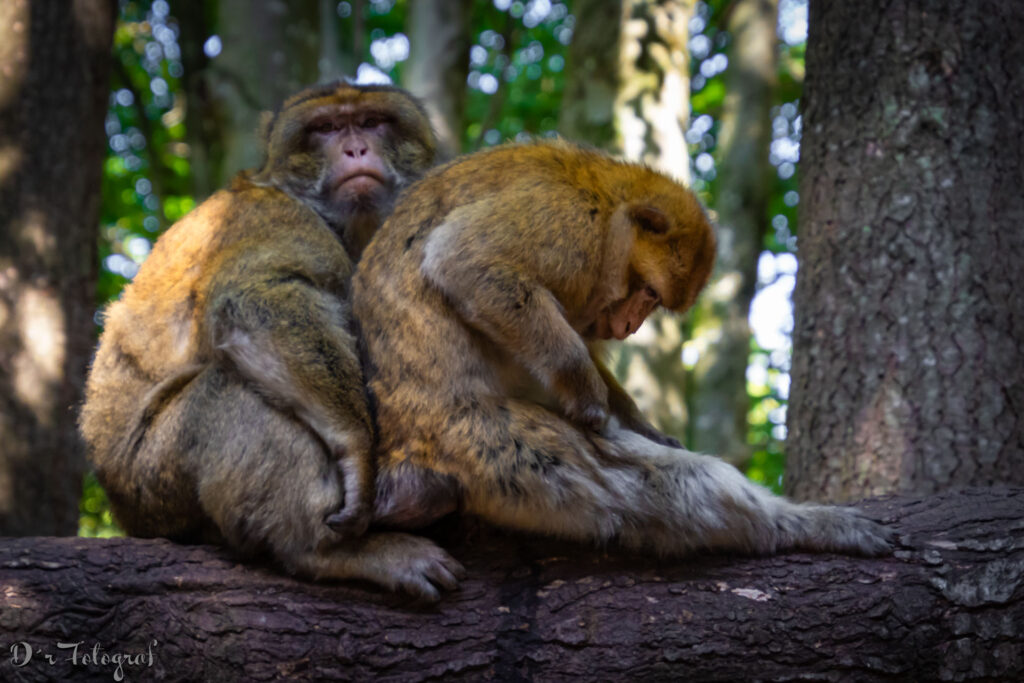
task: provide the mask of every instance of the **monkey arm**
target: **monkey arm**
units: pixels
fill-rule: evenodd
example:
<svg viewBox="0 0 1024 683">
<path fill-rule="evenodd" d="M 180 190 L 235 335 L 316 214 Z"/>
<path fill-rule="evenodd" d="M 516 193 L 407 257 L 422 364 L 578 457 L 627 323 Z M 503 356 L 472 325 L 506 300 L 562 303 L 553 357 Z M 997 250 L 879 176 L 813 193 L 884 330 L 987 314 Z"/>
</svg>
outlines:
<svg viewBox="0 0 1024 683">
<path fill-rule="evenodd" d="M 345 503 L 343 517 L 331 521 L 332 525 L 360 533 L 371 516 L 374 472 L 369 454 L 372 440 L 370 420 L 362 388 L 362 376 L 354 338 L 345 328 L 350 313 L 344 300 L 332 292 L 320 288 L 300 269 L 289 267 L 258 267 L 259 261 L 250 255 L 239 259 L 241 270 L 226 265 L 221 272 L 230 275 L 212 287 L 207 320 L 214 346 L 255 388 L 273 406 L 294 414 L 313 431 L 326 446 L 330 458 L 338 461 L 344 475 Z"/>
<path fill-rule="evenodd" d="M 591 429 L 600 430 L 606 424 L 608 413 L 608 390 L 583 340 L 567 321 L 562 306 L 550 291 L 514 265 L 481 245 L 480 238 L 464 228 L 464 222 L 450 218 L 435 229 L 425 246 L 421 272 L 428 281 L 439 289 L 467 325 L 484 334 L 492 343 L 506 351 L 521 364 L 555 396 L 569 418 Z"/>
<path fill-rule="evenodd" d="M 682 448 L 682 444 L 676 439 L 662 433 L 648 422 L 631 397 L 597 356 L 597 349 L 592 345 L 590 349 L 591 357 L 608 389 L 608 399 L 610 414 L 618 418 L 623 428 L 637 433 L 659 444 L 671 447 Z"/>
</svg>

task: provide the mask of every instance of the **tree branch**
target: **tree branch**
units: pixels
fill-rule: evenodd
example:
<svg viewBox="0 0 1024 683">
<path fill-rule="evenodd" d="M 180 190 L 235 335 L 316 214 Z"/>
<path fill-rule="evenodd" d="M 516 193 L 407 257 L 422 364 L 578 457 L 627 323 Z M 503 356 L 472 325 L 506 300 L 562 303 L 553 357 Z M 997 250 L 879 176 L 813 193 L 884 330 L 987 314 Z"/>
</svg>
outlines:
<svg viewBox="0 0 1024 683">
<path fill-rule="evenodd" d="M 904 546 L 892 557 L 873 559 L 801 554 L 762 558 L 710 556 L 678 561 L 586 550 L 576 545 L 481 529 L 438 528 L 433 534 L 467 565 L 469 577 L 437 606 L 422 610 L 367 586 L 308 584 L 277 575 L 267 568 L 239 565 L 225 551 L 203 546 L 184 547 L 163 540 L 54 538 L 21 538 L 0 540 L 0 648 L 0 677 L 10 680 L 112 679 L 114 654 L 140 655 L 140 661 L 121 664 L 128 680 L 260 680 L 290 676 L 305 679 L 376 680 L 532 680 L 773 680 L 806 677 L 815 680 L 922 680 L 1019 679 L 1024 673 L 1024 489 L 972 489 L 923 499 L 891 498 L 866 503 L 868 514 L 896 525 Z M 76 660 L 58 645 L 80 642 Z M 82 661 L 94 649 L 108 663 Z"/>
</svg>

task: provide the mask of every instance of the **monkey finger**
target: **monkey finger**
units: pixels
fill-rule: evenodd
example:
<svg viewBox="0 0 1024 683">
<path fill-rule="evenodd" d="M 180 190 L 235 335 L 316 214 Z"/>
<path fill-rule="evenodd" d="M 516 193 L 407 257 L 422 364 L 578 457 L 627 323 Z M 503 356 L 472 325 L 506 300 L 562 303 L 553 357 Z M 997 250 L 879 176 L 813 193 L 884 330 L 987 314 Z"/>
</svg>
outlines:
<svg viewBox="0 0 1024 683">
<path fill-rule="evenodd" d="M 443 565 L 438 564 L 430 567 L 426 572 L 427 576 L 433 584 L 447 591 L 455 591 L 458 587 L 458 579 Z"/>
<path fill-rule="evenodd" d="M 412 604 L 432 604 L 440 601 L 441 595 L 431 582 L 422 576 L 408 576 L 398 582 L 398 589 L 412 598 Z"/>
<path fill-rule="evenodd" d="M 588 430 L 596 432 L 602 432 L 605 428 L 608 422 L 609 417 L 607 409 L 597 404 L 590 404 L 582 406 L 576 410 L 570 412 L 570 417 L 575 423 Z"/>
<path fill-rule="evenodd" d="M 449 555 L 441 559 L 444 566 L 455 578 L 460 580 L 466 578 L 467 572 L 462 564 Z"/>
<path fill-rule="evenodd" d="M 805 530 L 807 537 L 804 546 L 810 549 L 857 554 L 869 557 L 875 557 L 889 555 L 893 552 L 893 543 L 896 539 L 895 530 L 866 517 L 857 508 L 827 506 L 812 506 L 809 510 L 814 524 Z"/>
<path fill-rule="evenodd" d="M 346 538 L 360 537 L 365 533 L 370 523 L 372 517 L 369 511 L 361 511 L 351 510 L 347 508 L 331 514 L 324 518 L 324 521 L 333 531 Z"/>
</svg>

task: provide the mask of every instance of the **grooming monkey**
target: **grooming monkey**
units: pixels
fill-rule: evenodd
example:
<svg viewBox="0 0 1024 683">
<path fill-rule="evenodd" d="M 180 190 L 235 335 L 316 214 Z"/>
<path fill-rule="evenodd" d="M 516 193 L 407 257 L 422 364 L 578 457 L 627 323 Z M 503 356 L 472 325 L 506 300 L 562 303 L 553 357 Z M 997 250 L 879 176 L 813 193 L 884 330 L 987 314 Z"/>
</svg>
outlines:
<svg viewBox="0 0 1024 683">
<path fill-rule="evenodd" d="M 371 424 L 353 335 L 348 296 L 353 265 L 400 190 L 434 163 L 436 141 L 425 114 L 414 98 L 395 88 L 337 83 L 308 89 L 290 97 L 265 125 L 266 161 L 257 171 L 245 172 L 170 228 L 159 240 L 135 279 L 106 313 L 105 328 L 90 374 L 80 425 L 100 481 L 108 493 L 114 515 L 130 535 L 222 542 L 244 553 L 269 553 L 288 571 L 312 578 L 361 578 L 436 600 L 438 587 L 453 588 L 460 566 L 429 541 L 404 534 L 364 534 L 372 512 L 374 484 Z"/>
<path fill-rule="evenodd" d="M 788 548 L 875 554 L 887 552 L 889 531 L 850 509 L 793 503 L 769 494 L 723 461 L 673 447 L 641 418 L 634 404 L 595 359 L 587 342 L 631 335 L 658 305 L 680 312 L 688 308 L 711 273 L 715 247 L 710 224 L 693 194 L 675 182 L 643 166 L 620 163 L 600 153 L 556 142 L 505 146 L 459 159 L 432 171 L 406 193 L 369 246 L 353 279 L 353 308 L 367 347 L 364 367 L 377 417 L 380 439 L 375 520 L 397 527 L 417 527 L 457 508 L 511 528 L 601 542 L 615 538 L 627 546 L 675 555 L 706 547 L 762 553 Z"/>
</svg>

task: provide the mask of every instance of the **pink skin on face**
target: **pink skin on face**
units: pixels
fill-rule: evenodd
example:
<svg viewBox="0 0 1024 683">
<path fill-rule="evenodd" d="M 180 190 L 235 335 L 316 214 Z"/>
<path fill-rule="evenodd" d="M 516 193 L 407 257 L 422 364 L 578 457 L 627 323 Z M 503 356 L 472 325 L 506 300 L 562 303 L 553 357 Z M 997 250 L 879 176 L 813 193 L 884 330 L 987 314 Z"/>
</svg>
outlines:
<svg viewBox="0 0 1024 683">
<path fill-rule="evenodd" d="M 614 338 L 619 340 L 623 340 L 638 329 L 644 321 L 657 307 L 660 302 L 660 298 L 654 290 L 649 286 L 631 293 L 627 298 L 608 307 L 599 314 L 594 326 L 594 334 L 597 338 L 604 339 Z"/>
<path fill-rule="evenodd" d="M 389 173 L 377 150 L 381 149 L 383 140 L 388 133 L 389 125 L 382 119 L 369 115 L 358 117 L 350 111 L 343 110 L 312 125 L 311 130 L 316 139 L 326 150 L 330 165 L 330 186 L 334 201 L 343 201 L 362 197 L 378 191 L 386 186 Z"/>
</svg>

